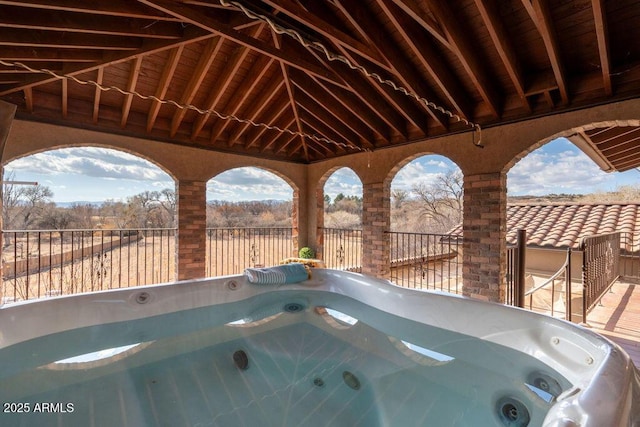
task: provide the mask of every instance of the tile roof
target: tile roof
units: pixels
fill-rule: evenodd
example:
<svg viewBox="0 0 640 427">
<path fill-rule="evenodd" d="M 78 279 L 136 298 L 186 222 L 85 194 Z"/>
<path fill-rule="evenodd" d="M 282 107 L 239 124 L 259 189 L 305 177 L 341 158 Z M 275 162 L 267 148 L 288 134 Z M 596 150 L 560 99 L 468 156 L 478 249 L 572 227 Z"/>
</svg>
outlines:
<svg viewBox="0 0 640 427">
<path fill-rule="evenodd" d="M 516 244 L 517 230 L 524 228 L 527 232 L 527 245 L 554 248 L 578 248 L 582 238 L 587 236 L 615 232 L 621 232 L 621 248 L 631 252 L 640 251 L 640 204 L 589 204 L 564 203 L 560 204 L 510 204 L 507 208 L 507 244 Z M 457 236 L 462 236 L 462 223 L 450 232 Z"/>
</svg>

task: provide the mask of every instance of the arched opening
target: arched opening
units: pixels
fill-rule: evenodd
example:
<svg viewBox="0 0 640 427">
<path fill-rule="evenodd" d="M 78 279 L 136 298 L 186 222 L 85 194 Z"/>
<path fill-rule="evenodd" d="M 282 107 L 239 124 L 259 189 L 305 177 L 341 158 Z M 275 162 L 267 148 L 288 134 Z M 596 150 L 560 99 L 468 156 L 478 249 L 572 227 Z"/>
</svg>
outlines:
<svg viewBox="0 0 640 427">
<path fill-rule="evenodd" d="M 40 152 L 16 159 L 3 165 L 3 251 L 4 275 L 2 295 L 5 302 L 162 282 L 175 279 L 175 218 L 176 208 L 175 185 L 173 178 L 156 165 L 143 158 L 122 151 L 98 147 L 72 147 Z"/>
<path fill-rule="evenodd" d="M 435 289 L 455 293 L 462 293 L 462 245 L 456 233 L 460 231 L 463 211 L 463 175 L 458 166 L 445 156 L 429 154 L 414 156 L 397 165 L 391 172 L 390 194 L 391 198 L 391 229 L 390 233 L 391 267 L 390 272 L 392 281 L 402 286 L 421 289 Z"/>
<path fill-rule="evenodd" d="M 618 171 L 619 162 L 635 157 L 633 141 L 616 143 L 611 135 L 624 135 L 634 131 L 613 126 L 582 131 L 569 131 L 558 137 L 538 144 L 508 170 L 507 242 L 515 245 L 518 230 L 526 231 L 525 296 L 524 304 L 526 308 L 578 321 L 593 307 L 617 277 L 640 278 L 638 262 L 640 231 L 636 225 L 636 218 L 640 218 L 640 173 L 633 164 Z M 611 273 L 608 278 L 598 277 L 599 291 L 584 284 L 588 281 L 583 271 L 588 271 L 591 236 L 597 236 L 614 256 L 606 256 L 598 262 L 606 262 L 608 266 L 600 265 L 596 271 Z M 597 140 L 597 136 L 609 133 L 608 139 Z M 588 143 L 584 138 L 585 134 L 593 138 Z M 590 290 L 585 293 L 586 285 Z"/>
<path fill-rule="evenodd" d="M 444 156 L 438 155 L 423 155 L 409 161 L 396 172 L 391 183 L 391 230 L 396 231 L 411 231 L 423 233 L 445 234 L 462 222 L 463 192 L 462 173 L 456 164 Z"/>
<path fill-rule="evenodd" d="M 274 172 L 256 167 L 242 167 L 228 170 L 217 175 L 207 182 L 207 221 L 206 272 L 207 276 L 216 276 L 242 273 L 246 267 L 258 267 L 276 265 L 284 259 L 295 256 L 297 247 L 297 213 L 296 198 L 297 191 L 292 184 Z"/>
<path fill-rule="evenodd" d="M 329 170 L 320 183 L 323 199 L 323 207 L 322 211 L 323 223 L 322 236 L 323 234 L 322 257 L 327 267 L 352 271 L 359 271 L 361 267 L 362 253 L 362 182 L 352 169 L 345 167 Z"/>
</svg>

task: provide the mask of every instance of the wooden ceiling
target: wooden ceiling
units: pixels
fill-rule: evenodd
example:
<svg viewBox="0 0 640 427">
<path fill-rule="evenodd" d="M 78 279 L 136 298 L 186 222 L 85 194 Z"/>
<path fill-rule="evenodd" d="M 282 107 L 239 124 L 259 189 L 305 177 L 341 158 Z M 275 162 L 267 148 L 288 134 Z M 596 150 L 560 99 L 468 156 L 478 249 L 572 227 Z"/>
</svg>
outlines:
<svg viewBox="0 0 640 427">
<path fill-rule="evenodd" d="M 17 105 L 19 118 L 85 128 L 208 149 L 306 163 L 361 151 L 414 142 L 452 132 L 469 132 L 477 124 L 483 127 L 640 96 L 640 1 L 631 0 L 214 0 L 0 0 L 0 98 Z"/>
</svg>

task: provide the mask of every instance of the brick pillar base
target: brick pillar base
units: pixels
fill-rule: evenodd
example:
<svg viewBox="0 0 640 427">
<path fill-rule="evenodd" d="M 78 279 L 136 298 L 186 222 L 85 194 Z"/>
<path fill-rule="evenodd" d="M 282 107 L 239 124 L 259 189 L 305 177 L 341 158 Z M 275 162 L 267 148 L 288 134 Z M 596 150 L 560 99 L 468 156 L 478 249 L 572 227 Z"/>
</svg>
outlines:
<svg viewBox="0 0 640 427">
<path fill-rule="evenodd" d="M 501 303 L 505 302 L 506 244 L 506 175 L 501 173 L 464 176 L 464 207 L 463 230 L 463 293 L 468 296 Z"/>
<path fill-rule="evenodd" d="M 363 184 L 363 211 L 362 216 L 363 229 L 362 246 L 363 250 L 362 259 L 362 273 L 385 279 L 390 279 L 390 237 L 388 233 L 390 226 L 390 185 L 383 183 L 375 183 L 371 184 Z"/>
<path fill-rule="evenodd" d="M 196 279 L 205 277 L 206 271 L 205 267 L 206 245 L 206 182 L 198 181 L 179 181 L 177 185 L 178 202 L 177 209 L 178 214 L 176 267 L 178 280 Z"/>
</svg>

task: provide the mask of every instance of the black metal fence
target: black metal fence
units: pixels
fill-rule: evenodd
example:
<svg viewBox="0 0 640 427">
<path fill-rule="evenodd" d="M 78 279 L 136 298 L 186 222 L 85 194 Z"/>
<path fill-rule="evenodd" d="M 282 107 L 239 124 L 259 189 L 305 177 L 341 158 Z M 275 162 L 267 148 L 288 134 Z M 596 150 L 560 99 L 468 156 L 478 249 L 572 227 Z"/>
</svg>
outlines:
<svg viewBox="0 0 640 427">
<path fill-rule="evenodd" d="M 389 232 L 391 252 L 391 280 L 398 285 L 411 288 L 439 290 L 458 294 L 462 294 L 462 245 L 459 238 L 451 235 L 402 232 Z"/>
<path fill-rule="evenodd" d="M 206 230 L 207 235 L 206 252 L 206 276 L 218 276 L 242 273 L 246 267 L 257 267 L 277 265 L 284 259 L 296 256 L 291 227 L 273 228 L 262 227 L 250 228 L 237 227 L 233 228 L 210 228 Z"/>
<path fill-rule="evenodd" d="M 323 252 L 322 256 L 326 267 L 334 269 L 353 271 L 357 272 L 361 271 L 362 254 L 362 230 L 358 229 L 323 228 L 324 238 Z"/>
<path fill-rule="evenodd" d="M 174 280 L 175 276 L 175 229 L 121 229 L 117 230 L 59 230 L 3 231 L 3 276 L 1 293 L 4 303 L 35 298 L 150 284 Z"/>
<path fill-rule="evenodd" d="M 604 294 L 619 276 L 620 244 L 620 233 L 612 233 L 608 234 L 596 235 L 583 238 L 580 245 L 580 249 L 583 253 L 582 273 L 583 289 L 583 311 L 586 323 L 586 315 L 599 301 Z"/>
</svg>

